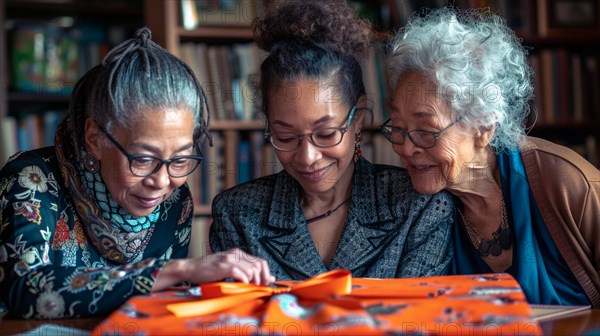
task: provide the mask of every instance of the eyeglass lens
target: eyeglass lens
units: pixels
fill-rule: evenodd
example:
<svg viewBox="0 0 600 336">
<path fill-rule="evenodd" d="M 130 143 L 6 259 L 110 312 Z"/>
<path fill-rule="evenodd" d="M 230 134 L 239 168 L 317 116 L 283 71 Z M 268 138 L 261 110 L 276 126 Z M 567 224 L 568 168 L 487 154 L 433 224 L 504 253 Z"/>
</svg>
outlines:
<svg viewBox="0 0 600 336">
<path fill-rule="evenodd" d="M 426 148 L 430 148 L 435 145 L 436 139 L 435 135 L 426 131 L 415 130 L 410 132 L 406 132 L 401 130 L 397 130 L 390 127 L 388 127 L 384 133 L 390 142 L 397 144 L 403 144 L 406 140 L 406 136 L 408 136 L 415 146 Z"/>
<path fill-rule="evenodd" d="M 182 157 L 176 158 L 172 161 L 164 161 L 158 158 L 148 156 L 143 157 L 134 157 L 130 162 L 130 168 L 133 174 L 139 176 L 147 176 L 155 173 L 160 170 L 163 164 L 167 164 L 167 171 L 170 176 L 177 177 L 182 177 L 188 175 L 194 171 L 200 162 L 199 158 L 191 157 Z"/>
<path fill-rule="evenodd" d="M 324 128 L 326 129 L 321 129 L 306 135 L 300 135 L 289 132 L 278 132 L 271 134 L 270 139 L 271 143 L 278 149 L 283 150 L 292 150 L 298 147 L 303 136 L 307 136 L 314 145 L 318 147 L 331 147 L 340 143 L 343 137 L 344 129 L 334 128 Z"/>
</svg>

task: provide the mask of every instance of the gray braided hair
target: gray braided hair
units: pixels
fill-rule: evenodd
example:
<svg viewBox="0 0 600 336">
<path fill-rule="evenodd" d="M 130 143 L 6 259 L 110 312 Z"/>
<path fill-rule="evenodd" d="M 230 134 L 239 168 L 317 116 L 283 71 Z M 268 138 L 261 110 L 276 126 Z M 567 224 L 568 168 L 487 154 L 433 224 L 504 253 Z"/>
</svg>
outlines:
<svg viewBox="0 0 600 336">
<path fill-rule="evenodd" d="M 109 51 L 100 64 L 88 71 L 76 84 L 73 91 L 69 113 L 71 118 L 71 130 L 81 139 L 86 118 L 90 118 L 109 131 L 115 126 L 130 127 L 133 119 L 145 115 L 150 109 L 186 108 L 192 111 L 196 125 L 194 129 L 195 148 L 200 153 L 201 144 L 207 137 L 212 146 L 209 130 L 210 113 L 205 92 L 190 67 L 156 43 L 151 40 L 151 31 L 144 27 L 137 30 L 134 37 L 121 43 Z"/>
</svg>

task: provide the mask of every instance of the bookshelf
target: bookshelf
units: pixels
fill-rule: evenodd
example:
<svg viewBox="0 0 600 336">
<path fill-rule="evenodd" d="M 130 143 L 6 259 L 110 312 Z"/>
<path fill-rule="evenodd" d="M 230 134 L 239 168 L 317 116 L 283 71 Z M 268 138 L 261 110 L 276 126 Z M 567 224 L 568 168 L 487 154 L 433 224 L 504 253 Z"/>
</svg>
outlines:
<svg viewBox="0 0 600 336">
<path fill-rule="evenodd" d="M 16 151 L 52 145 L 54 130 L 67 111 L 70 91 L 77 79 L 90 68 L 99 62 L 104 53 L 117 43 L 130 36 L 135 29 L 143 25 L 143 2 L 139 0 L 129 0 L 83 1 L 79 0 L 59 1 L 1 0 L 0 5 L 0 22 L 3 30 L 0 34 L 0 165 L 4 164 L 7 158 Z"/>
<path fill-rule="evenodd" d="M 7 51 L 7 37 L 3 30 L 0 34 L 0 130 L 3 135 L 5 133 L 3 121 L 8 112 L 8 76 Z M 8 141 L 2 137 L 1 141 L 3 146 L 0 146 L 0 164 L 3 165 L 6 159 L 11 153 L 6 153 L 11 150 L 4 144 Z M 5 7 L 4 3 L 0 2 L 0 27 L 5 27 L 6 23 Z"/>
<path fill-rule="evenodd" d="M 521 4 L 531 24 L 524 24 L 525 18 L 520 20 L 523 24 L 516 30 L 526 47 L 530 48 L 529 60 L 534 72 L 535 97 L 534 102 L 536 113 L 528 120 L 531 127 L 530 135 L 541 137 L 569 147 L 583 156 L 596 166 L 600 168 L 600 95 L 600 16 L 600 1 L 596 0 L 569 1 L 555 0 L 537 0 L 527 4 Z"/>
<path fill-rule="evenodd" d="M 578 73 L 591 73 L 600 56 L 600 30 L 588 29 L 583 32 L 578 27 L 572 35 L 569 28 L 557 29 L 549 27 L 549 13 L 556 0 L 541 0 L 524 2 L 509 0 L 459 0 L 450 2 L 459 8 L 486 7 L 506 18 L 530 51 L 533 61 L 545 66 L 536 70 L 536 99 L 537 121 L 529 133 L 572 147 L 598 166 L 600 123 L 600 106 L 595 104 L 591 89 L 589 97 L 574 98 L 577 89 L 595 82 L 591 77 L 584 83 L 581 78 L 574 78 L 572 74 L 575 64 L 590 63 L 589 69 L 584 67 Z M 192 60 L 186 54 L 190 45 L 202 45 L 209 49 L 213 46 L 230 46 L 242 43 L 253 43 L 249 26 L 208 24 L 191 29 L 182 28 L 184 20 L 180 1 L 162 1 L 145 0 L 145 17 L 158 42 L 185 60 Z M 239 172 L 238 161 L 239 142 L 261 132 L 264 125 L 260 116 L 241 119 L 230 114 L 218 115 L 218 101 L 210 106 L 216 119 L 211 126 L 214 134 L 220 134 L 218 142 L 223 140 L 224 149 L 212 148 L 206 152 L 221 152 L 226 159 L 220 169 L 224 170 L 224 181 L 220 188 L 227 188 L 241 182 L 234 177 Z M 376 50 L 371 53 L 369 63 L 365 65 L 365 80 L 375 111 L 374 126 L 386 118 L 384 104 L 387 94 L 381 76 L 381 50 Z M 380 22 L 391 30 L 401 26 L 411 12 L 418 12 L 423 6 L 434 7 L 444 6 L 449 2 L 442 0 L 423 1 L 407 0 L 403 1 L 376 1 L 382 14 L 379 18 L 391 18 L 392 22 Z M 393 154 L 384 152 L 390 148 L 376 133 L 367 131 L 362 152 L 374 162 L 394 164 Z M 362 1 L 349 1 L 358 8 L 366 8 L 368 17 L 374 14 L 373 3 Z M 210 205 L 201 200 L 196 209 L 196 215 L 209 215 Z M 273 154 L 262 151 L 262 164 L 270 165 Z M 588 99 L 586 104 L 578 103 L 579 114 L 574 116 L 575 100 Z M 547 59 L 558 58 L 558 53 L 563 58 L 563 69 L 555 61 L 548 63 Z M 565 83 L 562 88 L 547 87 L 547 83 Z M 263 1 L 254 1 L 258 14 Z M 382 39 L 390 34 L 378 32 Z M 598 7 L 598 0 L 590 0 Z"/>
<path fill-rule="evenodd" d="M 6 26 L 6 12 L 4 3 L 0 1 L 0 26 L 3 30 L 0 34 L 0 133 L 4 136 L 0 140 L 2 144 L 0 147 L 0 164 L 4 164 L 5 160 L 11 155 L 10 151 L 15 147 L 13 144 L 8 144 L 8 139 L 5 139 L 6 128 L 4 120 L 8 112 L 8 71 L 7 56 L 8 52 L 7 47 L 7 35 L 4 31 L 4 27 Z"/>
<path fill-rule="evenodd" d="M 536 108 L 539 114 L 530 134 L 571 146 L 599 167 L 600 151 L 600 106 L 597 86 L 600 77 L 598 70 L 600 59 L 600 31 L 599 27 L 555 29 L 549 26 L 549 8 L 562 0 L 519 1 L 515 0 L 458 0 L 450 2 L 459 8 L 487 7 L 505 17 L 530 50 L 532 63 L 536 63 Z M 213 22 L 190 30 L 183 27 L 181 0 L 111 0 L 108 6 L 105 1 L 34 1 L 2 0 L 0 4 L 0 23 L 9 29 L 0 34 L 0 124 L 4 125 L 25 111 L 42 114 L 47 110 L 65 110 L 68 104 L 68 95 L 43 92 L 25 92 L 14 89 L 10 56 L 11 45 L 10 28 L 14 20 L 30 20 L 46 22 L 55 18 L 69 15 L 81 20 L 97 18 L 106 26 L 119 26 L 125 23 L 132 30 L 144 24 L 152 30 L 154 40 L 189 63 L 201 78 L 209 70 L 199 71 L 202 62 L 189 56 L 210 50 L 217 59 L 246 48 L 245 52 L 255 53 L 253 63 L 257 64 L 262 56 L 253 49 L 252 33 L 247 22 L 223 25 Z M 215 193 L 251 178 L 274 172 L 280 169 L 271 146 L 265 143 L 262 137 L 264 122 L 260 113 L 256 113 L 249 98 L 245 108 L 252 109 L 241 117 L 235 113 L 230 102 L 215 98 L 234 91 L 230 83 L 220 82 L 205 77 L 200 80 L 214 97 L 209 102 L 213 116 L 211 127 L 216 146 L 205 150 L 206 163 L 192 176 L 190 182 L 195 194 L 195 212 L 198 217 L 209 217 L 211 200 Z M 387 94 L 382 75 L 382 52 L 374 49 L 365 68 L 365 80 L 375 111 L 374 126 L 384 120 L 386 115 L 384 104 Z M 437 7 L 445 5 L 448 0 L 419 0 L 381 1 L 376 2 L 391 20 L 388 32 L 400 27 L 411 12 L 418 12 L 422 6 Z M 363 136 L 363 154 L 373 162 L 397 164 L 397 159 L 384 139 L 376 132 L 374 127 L 369 127 Z M 244 6 L 252 6 L 254 12 L 245 11 L 246 21 L 259 14 L 266 0 L 241 0 Z M 240 163 L 240 153 L 249 151 L 252 159 L 249 164 L 252 168 L 248 171 L 248 162 Z M 0 165 L 10 153 L 5 148 L 6 141 L 2 139 Z M 599 0 L 582 0 L 582 3 L 595 4 L 596 12 L 600 11 Z M 210 86 L 216 83 L 223 91 L 215 93 Z M 391 33 L 379 31 L 380 41 Z M 577 90 L 588 92 L 587 96 L 576 95 Z M 551 114 L 546 106 L 551 104 L 553 109 Z M 556 88 L 554 83 L 567 83 Z M 214 75 L 225 78 L 221 72 Z M 578 63 L 579 71 L 573 71 Z"/>
<path fill-rule="evenodd" d="M 241 95 L 246 102 L 241 115 L 232 110 L 231 104 L 225 96 L 228 92 L 234 91 L 223 78 L 229 78 L 231 74 L 216 71 L 216 75 L 209 73 L 222 66 L 210 59 L 210 52 L 217 52 L 219 60 L 227 57 L 223 55 L 223 48 L 242 53 L 237 55 L 242 61 L 250 58 L 251 68 L 247 75 L 252 76 L 258 74 L 258 67 L 265 53 L 257 50 L 253 42 L 250 22 L 264 7 L 263 1 L 241 1 L 240 8 L 244 9 L 251 5 L 254 11 L 250 14 L 247 10 L 242 15 L 250 15 L 245 21 L 245 25 L 219 25 L 214 22 L 189 29 L 183 27 L 184 20 L 180 1 L 165 1 L 145 0 L 145 13 L 146 23 L 153 32 L 153 38 L 159 43 L 188 63 L 198 76 L 206 91 L 211 109 L 211 133 L 214 138 L 215 147 L 205 150 L 205 162 L 191 180 L 191 185 L 195 186 L 195 213 L 199 216 L 210 216 L 210 202 L 216 193 L 252 178 L 274 173 L 281 169 L 271 145 L 263 139 L 264 119 L 261 113 L 257 111 L 252 94 L 244 91 Z M 371 126 L 363 136 L 363 154 L 375 162 L 394 164 L 399 164 L 399 159 L 392 153 L 386 140 Z M 251 171 L 247 171 L 248 162 L 243 162 L 249 145 Z M 251 87 L 251 78 L 241 85 L 243 90 Z M 212 90 L 214 85 L 225 89 L 219 93 Z M 376 76 L 369 79 L 373 85 L 378 85 Z M 376 55 L 374 50 L 372 58 L 381 61 L 381 55 Z M 376 123 L 381 122 L 383 117 L 375 117 Z M 377 107 L 383 103 L 377 97 Z"/>
</svg>

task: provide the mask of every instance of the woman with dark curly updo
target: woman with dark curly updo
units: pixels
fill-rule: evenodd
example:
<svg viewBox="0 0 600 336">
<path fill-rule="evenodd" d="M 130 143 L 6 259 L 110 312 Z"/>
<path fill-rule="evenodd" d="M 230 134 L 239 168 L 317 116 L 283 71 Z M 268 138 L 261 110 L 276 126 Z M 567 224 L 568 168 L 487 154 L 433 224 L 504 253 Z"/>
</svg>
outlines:
<svg viewBox="0 0 600 336">
<path fill-rule="evenodd" d="M 209 114 L 203 89 L 188 66 L 151 40 L 151 31 L 142 27 L 134 37 L 111 50 L 100 64 L 88 71 L 75 85 L 67 117 L 57 129 L 54 146 L 15 154 L 0 172 L 0 296 L 12 316 L 31 319 L 51 319 L 107 315 L 131 297 L 165 289 L 182 282 L 199 283 L 230 278 L 240 281 L 266 284 L 274 280 L 264 260 L 248 256 L 237 248 L 201 258 L 187 258 L 194 204 L 185 180 L 197 167 L 202 159 L 199 147 L 208 134 Z"/>
<path fill-rule="evenodd" d="M 304 279 L 332 269 L 346 269 L 359 277 L 415 277 L 446 274 L 452 256 L 449 239 L 453 215 L 452 204 L 448 194 L 419 195 L 411 185 L 408 174 L 402 168 L 372 164 L 360 156 L 362 122 L 370 117 L 360 63 L 364 59 L 371 42 L 371 31 L 368 22 L 357 18 L 353 10 L 344 2 L 281 1 L 273 3 L 253 25 L 256 43 L 270 54 L 261 64 L 260 82 L 262 110 L 266 117 L 265 136 L 273 146 L 285 171 L 254 180 L 226 191 L 216 197 L 213 203 L 213 223 L 210 230 L 210 243 L 214 252 L 236 247 L 267 260 L 272 273 L 278 279 Z"/>
</svg>

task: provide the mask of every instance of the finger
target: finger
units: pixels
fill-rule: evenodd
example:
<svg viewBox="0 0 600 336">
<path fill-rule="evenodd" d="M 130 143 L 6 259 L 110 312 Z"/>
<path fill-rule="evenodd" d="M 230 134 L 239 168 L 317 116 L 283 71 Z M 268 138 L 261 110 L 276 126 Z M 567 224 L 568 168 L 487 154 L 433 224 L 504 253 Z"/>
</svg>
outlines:
<svg viewBox="0 0 600 336">
<path fill-rule="evenodd" d="M 274 278 L 270 273 L 270 271 L 268 263 L 265 259 L 260 261 L 261 269 L 261 275 L 260 273 L 261 279 L 261 284 L 267 285 L 273 282 L 274 282 Z"/>
<path fill-rule="evenodd" d="M 254 283 L 257 285 L 267 284 L 266 281 L 264 272 L 267 271 L 268 273 L 268 265 L 265 260 L 264 260 L 260 258 L 254 257 L 254 260 L 251 261 L 252 267 L 254 271 Z"/>
<path fill-rule="evenodd" d="M 253 274 L 253 283 L 256 285 L 260 285 L 261 283 L 261 272 L 260 267 L 258 263 L 255 263 L 252 268 Z"/>
<path fill-rule="evenodd" d="M 236 264 L 248 277 L 249 281 L 255 284 L 260 284 L 260 278 L 261 274 L 260 265 L 256 262 L 261 259 L 247 253 L 240 249 L 235 250 L 236 255 L 236 259 L 237 263 Z"/>
<path fill-rule="evenodd" d="M 238 267 L 232 267 L 231 270 L 231 277 L 236 280 L 245 283 L 250 283 L 250 281 L 251 279 L 245 271 Z"/>
<path fill-rule="evenodd" d="M 261 274 L 260 264 L 254 260 L 250 260 L 244 257 L 249 255 L 243 255 L 245 256 L 240 259 L 241 261 L 239 267 L 243 269 L 247 274 L 249 278 L 252 283 L 257 285 L 260 284 Z"/>
</svg>

